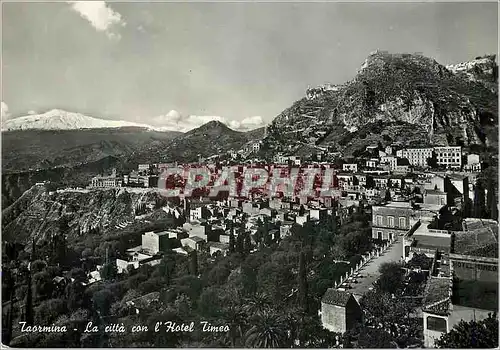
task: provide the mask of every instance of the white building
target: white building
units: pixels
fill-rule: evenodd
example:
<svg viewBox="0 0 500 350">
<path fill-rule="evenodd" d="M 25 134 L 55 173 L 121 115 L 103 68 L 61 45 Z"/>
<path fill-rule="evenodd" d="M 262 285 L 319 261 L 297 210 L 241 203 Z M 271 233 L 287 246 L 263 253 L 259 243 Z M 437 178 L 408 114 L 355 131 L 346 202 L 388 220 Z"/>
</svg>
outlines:
<svg viewBox="0 0 500 350">
<path fill-rule="evenodd" d="M 354 163 L 347 163 L 343 164 L 343 171 L 353 172 L 357 172 L 358 170 L 358 165 Z"/>
<path fill-rule="evenodd" d="M 150 166 L 149 164 L 139 164 L 138 166 L 138 170 L 139 172 L 144 171 L 145 171 L 149 170 Z"/>
<path fill-rule="evenodd" d="M 168 232 L 165 231 L 161 232 L 154 232 L 145 232 L 142 236 L 142 249 L 146 252 L 153 255 L 165 250 L 169 236 Z"/>
<path fill-rule="evenodd" d="M 366 167 L 371 168 L 376 168 L 378 161 L 377 159 L 371 159 L 366 161 Z"/>
<path fill-rule="evenodd" d="M 427 160 L 433 156 L 433 148 L 407 148 L 409 149 L 404 149 L 397 152 L 401 158 L 407 158 L 411 165 L 415 166 L 424 167 L 428 166 Z"/>
<path fill-rule="evenodd" d="M 435 147 L 434 150 L 436 154 L 437 162 L 438 165 L 443 166 L 449 168 L 461 168 L 462 164 L 462 151 L 460 146 L 455 146 L 451 147 Z"/>
<path fill-rule="evenodd" d="M 116 169 L 113 169 L 111 175 L 109 176 L 96 176 L 92 178 L 90 187 L 106 188 L 111 187 L 121 187 L 122 185 L 122 178 L 117 176 Z"/>
<path fill-rule="evenodd" d="M 467 163 L 464 167 L 464 171 L 469 172 L 480 172 L 482 169 L 482 165 L 480 161 L 480 158 L 478 154 L 469 154 L 467 157 Z"/>
<path fill-rule="evenodd" d="M 392 171 L 396 168 L 397 164 L 397 158 L 393 156 L 384 156 L 386 157 L 381 157 L 381 163 L 389 165 L 389 166 Z"/>
<path fill-rule="evenodd" d="M 202 246 L 202 245 L 205 241 L 205 240 L 197 236 L 192 236 L 194 237 L 190 237 L 182 239 L 181 240 L 181 245 L 183 246 L 187 246 L 194 250 L 200 250 Z"/>
</svg>

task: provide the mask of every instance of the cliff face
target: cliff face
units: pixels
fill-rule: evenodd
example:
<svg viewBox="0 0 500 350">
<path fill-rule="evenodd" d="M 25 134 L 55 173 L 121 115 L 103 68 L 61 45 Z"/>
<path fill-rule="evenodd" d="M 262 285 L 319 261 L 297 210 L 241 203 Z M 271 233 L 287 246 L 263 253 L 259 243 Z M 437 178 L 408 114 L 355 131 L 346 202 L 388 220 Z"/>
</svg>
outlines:
<svg viewBox="0 0 500 350">
<path fill-rule="evenodd" d="M 283 112 L 274 120 L 270 129 L 278 139 L 284 139 L 277 134 L 293 134 L 294 138 L 305 142 L 312 135 L 325 132 L 329 135 L 334 131 L 343 135 L 334 137 L 316 138 L 316 146 L 333 146 L 345 151 L 350 145 L 342 145 L 341 139 L 349 133 L 354 133 L 373 124 L 381 124 L 407 126 L 408 133 L 401 135 L 385 135 L 393 140 L 397 137 L 411 139 L 414 133 L 428 135 L 420 142 L 428 144 L 497 147 L 496 127 L 498 123 L 497 102 L 498 96 L 496 90 L 490 86 L 495 79 L 496 63 L 490 58 L 481 59 L 464 70 L 458 66 L 446 68 L 429 58 L 416 54 L 391 54 L 384 52 L 374 52 L 366 60 L 353 80 L 332 90 L 324 89 L 315 90 L 313 95 L 309 89 L 308 97 L 296 102 L 293 106 Z"/>
<path fill-rule="evenodd" d="M 61 222 L 68 223 L 68 237 L 71 242 L 86 236 L 92 230 L 96 230 L 104 236 L 111 235 L 117 235 L 128 226 L 146 222 L 153 217 L 157 219 L 168 219 L 169 215 L 166 202 L 154 189 L 148 190 L 137 189 L 80 190 L 69 190 L 49 191 L 42 185 L 36 185 L 27 191 L 10 206 L 2 211 L 2 226 L 3 240 L 26 243 L 32 239 L 38 242 L 60 232 Z M 166 208 L 159 208 L 164 204 Z M 138 212 L 139 207 L 142 211 Z"/>
<path fill-rule="evenodd" d="M 497 55 L 486 55 L 488 56 L 478 57 L 471 61 L 445 66 L 448 70 L 456 74 L 459 74 L 470 80 L 484 84 L 489 88 L 493 88 L 493 90 L 497 91 L 498 67 L 495 61 Z"/>
</svg>

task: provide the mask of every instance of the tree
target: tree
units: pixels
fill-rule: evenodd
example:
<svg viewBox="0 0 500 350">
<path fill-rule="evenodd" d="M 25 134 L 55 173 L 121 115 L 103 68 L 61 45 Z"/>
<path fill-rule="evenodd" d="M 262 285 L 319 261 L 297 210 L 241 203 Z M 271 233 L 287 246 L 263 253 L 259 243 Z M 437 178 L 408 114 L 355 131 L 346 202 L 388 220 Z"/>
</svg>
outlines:
<svg viewBox="0 0 500 350">
<path fill-rule="evenodd" d="M 386 292 L 391 294 L 395 294 L 399 292 L 403 286 L 404 273 L 399 263 L 385 263 L 380 266 L 379 271 L 381 275 L 378 281 L 378 286 L 381 291 Z"/>
<path fill-rule="evenodd" d="M 495 198 L 495 189 L 493 181 L 490 176 L 487 181 L 487 196 L 486 203 L 489 216 L 490 219 L 496 220 L 498 217 L 497 202 Z"/>
<path fill-rule="evenodd" d="M 36 308 L 35 311 L 36 316 L 35 318 L 36 324 L 44 325 L 48 325 L 55 321 L 58 317 L 66 312 L 66 304 L 64 300 L 60 299 L 50 299 L 41 302 Z"/>
<path fill-rule="evenodd" d="M 115 263 L 108 263 L 104 265 L 103 266 L 99 272 L 102 279 L 107 280 L 111 280 L 115 278 L 116 278 L 117 274 L 118 274 L 117 267 Z"/>
<path fill-rule="evenodd" d="M 236 252 L 243 254 L 244 252 L 244 232 L 246 231 L 240 230 L 236 239 Z"/>
<path fill-rule="evenodd" d="M 306 268 L 305 255 L 303 251 L 301 251 L 299 258 L 299 270 L 298 279 L 299 289 L 298 287 L 299 295 L 299 303 L 301 307 L 304 312 L 307 312 L 307 305 L 308 301 L 307 296 L 307 273 Z"/>
<path fill-rule="evenodd" d="M 229 253 L 234 253 L 236 248 L 235 247 L 235 242 L 234 231 L 235 230 L 231 229 L 229 239 Z"/>
<path fill-rule="evenodd" d="M 14 298 L 13 300 L 12 296 L 9 304 L 8 313 L 6 319 L 6 327 L 2 327 L 4 331 L 2 335 L 2 343 L 3 343 L 8 346 L 12 337 L 13 324 L 14 314 Z"/>
<path fill-rule="evenodd" d="M 255 348 L 283 348 L 287 342 L 287 336 L 284 324 L 277 314 L 269 312 L 265 312 L 256 315 L 253 319 L 251 328 L 245 333 L 245 346 Z"/>
<path fill-rule="evenodd" d="M 389 189 L 386 189 L 385 192 L 384 200 L 387 202 L 390 202 L 392 200 L 391 195 Z"/>
<path fill-rule="evenodd" d="M 304 205 L 301 205 L 299 211 L 299 216 L 304 216 L 305 212 L 305 210 Z"/>
<path fill-rule="evenodd" d="M 34 320 L 33 303 L 32 288 L 32 284 L 31 271 L 29 271 L 27 285 L 27 294 L 26 298 L 25 315 L 25 321 L 27 325 L 33 325 Z"/>
<path fill-rule="evenodd" d="M 198 276 L 198 255 L 196 250 L 195 250 L 190 253 L 189 264 L 189 269 L 190 273 L 194 276 Z"/>
<path fill-rule="evenodd" d="M 474 188 L 474 196 L 473 209 L 474 217 L 477 218 L 481 218 L 483 217 L 485 208 L 484 207 L 485 201 L 484 190 L 481 185 L 480 182 L 477 182 Z"/>
<path fill-rule="evenodd" d="M 245 235 L 244 240 L 244 250 L 245 254 L 249 254 L 252 249 L 252 244 L 251 240 L 250 233 L 247 232 Z"/>
<path fill-rule="evenodd" d="M 448 333 L 442 335 L 436 342 L 437 347 L 442 348 L 498 348 L 499 345 L 498 330 L 499 332 L 497 314 L 488 314 L 488 318 L 480 321 L 475 321 L 473 320 L 469 322 L 461 321 Z"/>
<path fill-rule="evenodd" d="M 97 312 L 104 316 L 109 314 L 110 308 L 113 302 L 113 293 L 108 289 L 103 289 L 94 293 L 92 298 L 94 307 Z"/>
</svg>

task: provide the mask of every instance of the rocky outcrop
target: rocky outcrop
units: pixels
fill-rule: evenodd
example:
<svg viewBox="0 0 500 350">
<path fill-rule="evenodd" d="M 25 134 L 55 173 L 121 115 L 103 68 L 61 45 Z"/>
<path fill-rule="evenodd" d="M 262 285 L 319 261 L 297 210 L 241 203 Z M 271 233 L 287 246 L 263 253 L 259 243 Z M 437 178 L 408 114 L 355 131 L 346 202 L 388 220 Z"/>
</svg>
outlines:
<svg viewBox="0 0 500 350">
<path fill-rule="evenodd" d="M 496 83 L 498 78 L 498 67 L 495 61 L 497 55 L 487 55 L 482 57 L 477 57 L 474 60 L 445 66 L 448 70 L 456 74 L 460 74 L 472 81 L 481 82 L 487 82 Z"/>
<path fill-rule="evenodd" d="M 33 239 L 38 242 L 60 232 L 60 223 L 65 221 L 68 225 L 68 238 L 75 240 L 93 230 L 104 234 L 118 234 L 121 229 L 125 228 L 124 222 L 129 224 L 147 220 L 149 216 L 163 213 L 163 217 L 167 215 L 165 211 L 160 209 L 159 205 L 167 205 L 165 200 L 153 189 L 124 189 L 80 190 L 70 189 L 54 191 L 50 191 L 43 185 L 35 185 L 2 212 L 2 232 L 4 241 L 15 241 L 25 243 Z M 139 206 L 142 210 L 140 216 L 136 215 L 136 210 Z"/>
<path fill-rule="evenodd" d="M 382 51 L 374 51 L 365 61 L 353 80 L 332 90 L 322 89 L 308 90 L 306 98 L 300 100 L 277 116 L 269 129 L 275 133 L 269 136 L 278 140 L 282 149 L 291 149 L 296 142 L 306 142 L 310 134 L 325 131 L 338 130 L 339 125 L 343 126 L 343 135 L 323 138 L 316 146 L 333 146 L 341 149 L 350 148 L 349 144 L 338 144 L 349 133 L 355 133 L 373 123 L 391 125 L 398 124 L 411 126 L 407 137 L 411 139 L 411 133 L 422 133 L 428 136 L 421 140 L 421 144 L 497 147 L 497 135 L 496 130 L 498 123 L 497 102 L 498 96 L 496 90 L 487 85 L 495 79 L 497 67 L 493 55 L 475 60 L 470 63 L 446 67 L 420 54 L 392 54 Z M 282 135 L 294 135 L 289 138 Z"/>
</svg>

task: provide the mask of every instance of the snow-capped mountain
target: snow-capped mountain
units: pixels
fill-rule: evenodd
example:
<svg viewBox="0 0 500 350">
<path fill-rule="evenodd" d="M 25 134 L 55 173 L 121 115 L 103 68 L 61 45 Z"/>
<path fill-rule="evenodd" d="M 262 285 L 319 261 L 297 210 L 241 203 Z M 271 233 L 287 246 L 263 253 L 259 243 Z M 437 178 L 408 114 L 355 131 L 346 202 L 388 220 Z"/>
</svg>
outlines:
<svg viewBox="0 0 500 350">
<path fill-rule="evenodd" d="M 108 128 L 133 127 L 140 127 L 152 130 L 156 128 L 151 127 L 153 126 L 128 121 L 110 120 L 101 119 L 84 115 L 80 113 L 70 112 L 58 109 L 54 109 L 45 113 L 25 116 L 12 119 L 5 121 L 2 126 L 2 131 L 38 129 L 47 130 L 68 130 L 85 129 Z"/>
</svg>

